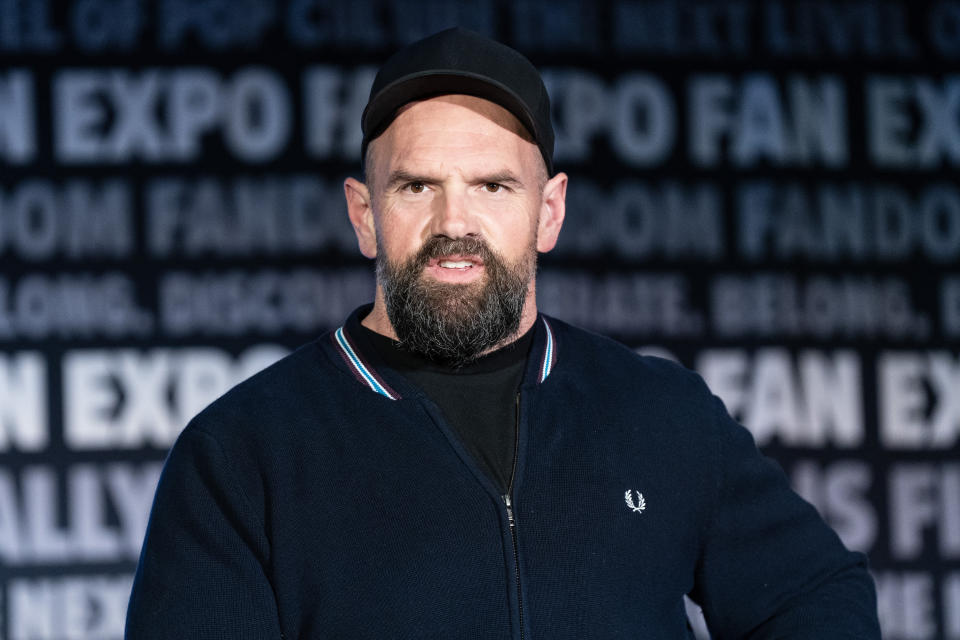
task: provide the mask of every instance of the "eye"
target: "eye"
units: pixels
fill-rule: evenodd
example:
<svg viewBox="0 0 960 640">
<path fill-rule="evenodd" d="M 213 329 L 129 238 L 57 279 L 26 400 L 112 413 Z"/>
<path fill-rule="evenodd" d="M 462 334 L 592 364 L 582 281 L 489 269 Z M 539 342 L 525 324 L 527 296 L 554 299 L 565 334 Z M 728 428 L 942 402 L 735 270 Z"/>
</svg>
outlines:
<svg viewBox="0 0 960 640">
<path fill-rule="evenodd" d="M 489 182 L 484 185 L 485 190 L 490 193 L 496 193 L 502 190 L 504 188 L 500 183 Z"/>
<path fill-rule="evenodd" d="M 424 183 L 417 181 L 410 183 L 406 185 L 406 189 L 408 189 L 411 193 L 415 193 L 417 194 L 422 193 L 425 189 Z"/>
</svg>

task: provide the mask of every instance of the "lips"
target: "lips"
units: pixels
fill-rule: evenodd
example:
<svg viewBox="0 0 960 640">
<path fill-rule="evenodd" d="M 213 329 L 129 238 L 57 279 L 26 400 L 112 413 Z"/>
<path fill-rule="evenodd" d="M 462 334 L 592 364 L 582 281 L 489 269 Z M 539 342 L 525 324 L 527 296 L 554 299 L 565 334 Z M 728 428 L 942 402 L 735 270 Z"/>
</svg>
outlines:
<svg viewBox="0 0 960 640">
<path fill-rule="evenodd" d="M 483 277 L 485 268 L 483 259 L 476 255 L 450 254 L 432 258 L 427 262 L 424 272 L 432 279 L 439 282 L 451 284 L 466 284 L 474 282 Z"/>
<path fill-rule="evenodd" d="M 465 270 L 483 266 L 483 261 L 477 256 L 451 255 L 431 259 L 428 263 L 428 266 L 437 268 L 455 270 Z"/>
</svg>

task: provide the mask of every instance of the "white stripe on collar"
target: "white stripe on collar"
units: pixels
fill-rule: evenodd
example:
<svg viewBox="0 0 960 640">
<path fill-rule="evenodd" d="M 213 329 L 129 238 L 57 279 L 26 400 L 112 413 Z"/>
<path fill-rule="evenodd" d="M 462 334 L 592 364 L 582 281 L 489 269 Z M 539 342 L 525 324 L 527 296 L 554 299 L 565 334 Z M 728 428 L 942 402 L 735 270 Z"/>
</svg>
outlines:
<svg viewBox="0 0 960 640">
<path fill-rule="evenodd" d="M 543 363 L 541 367 L 540 380 L 541 384 L 550 374 L 553 367 L 554 343 L 552 331 L 546 319 L 541 316 L 546 330 L 546 345 L 544 354 Z"/>
<path fill-rule="evenodd" d="M 359 379 L 363 381 L 371 390 L 392 400 L 397 399 L 373 374 L 352 347 L 346 338 L 342 325 L 334 333 L 335 341 L 354 370 Z M 541 316 L 546 332 L 546 343 L 543 358 L 539 374 L 539 382 L 543 383 L 553 370 L 555 353 L 553 332 L 545 317 Z"/>
<path fill-rule="evenodd" d="M 343 331 L 343 326 L 336 330 L 335 335 L 336 341 L 347 357 L 347 359 L 354 368 L 359 377 L 375 392 L 392 400 L 397 399 L 378 381 L 355 352 L 346 338 Z"/>
</svg>

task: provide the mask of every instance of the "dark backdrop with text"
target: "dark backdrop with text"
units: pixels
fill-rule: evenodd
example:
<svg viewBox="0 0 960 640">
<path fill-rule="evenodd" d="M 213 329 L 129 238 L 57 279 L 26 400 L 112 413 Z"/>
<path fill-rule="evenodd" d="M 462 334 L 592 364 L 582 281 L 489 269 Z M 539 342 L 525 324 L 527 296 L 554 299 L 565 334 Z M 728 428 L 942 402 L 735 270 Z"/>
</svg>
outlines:
<svg viewBox="0 0 960 640">
<path fill-rule="evenodd" d="M 541 259 L 538 287 L 541 310 L 696 369 L 850 546 L 868 553 L 877 582 L 884 636 L 890 640 L 960 639 L 960 165 L 960 2 L 895 1 L 437 0 L 0 0 L 0 637 L 15 640 L 121 639 L 127 598 L 157 477 L 166 451 L 190 417 L 228 387 L 342 321 L 373 294 L 373 266 L 359 255 L 343 202 L 342 179 L 359 171 L 359 118 L 377 64 L 396 47 L 457 23 L 516 46 L 542 68 L 553 99 L 558 167 L 570 175 L 567 222 L 557 249 Z"/>
</svg>

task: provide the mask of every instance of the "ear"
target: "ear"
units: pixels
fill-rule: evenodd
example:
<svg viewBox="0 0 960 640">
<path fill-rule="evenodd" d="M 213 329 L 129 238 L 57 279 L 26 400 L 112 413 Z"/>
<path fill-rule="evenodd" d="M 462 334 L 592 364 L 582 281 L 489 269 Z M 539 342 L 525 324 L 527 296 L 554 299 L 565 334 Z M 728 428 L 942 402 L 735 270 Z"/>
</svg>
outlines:
<svg viewBox="0 0 960 640">
<path fill-rule="evenodd" d="M 548 180 L 543 189 L 543 196 L 538 224 L 537 251 L 543 253 L 552 250 L 556 244 L 565 215 L 565 197 L 568 178 L 566 174 L 561 172 Z"/>
<path fill-rule="evenodd" d="M 344 182 L 344 192 L 349 218 L 355 232 L 361 253 L 368 258 L 375 258 L 377 254 L 377 244 L 371 197 L 368 186 L 349 176 Z"/>
</svg>

